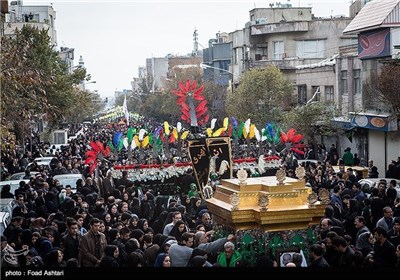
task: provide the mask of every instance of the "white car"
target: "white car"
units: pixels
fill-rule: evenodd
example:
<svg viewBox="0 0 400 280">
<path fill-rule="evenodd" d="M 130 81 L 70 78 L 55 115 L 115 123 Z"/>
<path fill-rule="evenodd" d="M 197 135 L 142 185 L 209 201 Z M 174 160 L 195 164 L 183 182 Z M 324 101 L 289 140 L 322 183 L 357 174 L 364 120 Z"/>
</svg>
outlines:
<svg viewBox="0 0 400 280">
<path fill-rule="evenodd" d="M 3 235 L 3 233 L 6 227 L 10 224 L 12 215 L 12 210 L 14 206 L 15 202 L 16 203 L 14 199 L 3 198 L 1 199 L 0 200 L 0 235 Z"/>
<path fill-rule="evenodd" d="M 23 179 L 19 180 L 13 180 L 1 181 L 0 184 L 0 189 L 2 189 L 4 185 L 10 185 L 11 187 L 10 191 L 14 196 L 15 194 L 15 190 L 17 190 L 20 186 L 20 182 L 22 181 L 26 181 L 24 182 L 29 183 L 30 180 L 28 179 Z"/>
<path fill-rule="evenodd" d="M 33 162 L 32 162 L 27 165 L 26 169 L 33 171 L 39 171 L 37 170 L 33 170 L 37 168 L 34 166 L 43 166 L 44 170 L 49 171 L 51 170 L 50 162 L 55 158 L 53 157 L 38 157 L 33 160 Z"/>
<path fill-rule="evenodd" d="M 24 180 L 25 174 L 25 172 L 17 172 L 19 173 L 15 173 L 10 176 L 8 180 Z M 31 172 L 30 175 L 31 177 L 35 177 L 39 172 Z"/>
<path fill-rule="evenodd" d="M 70 185 L 73 193 L 77 192 L 76 191 L 76 181 L 77 183 L 78 179 L 82 179 L 84 184 L 85 182 L 85 177 L 81 174 L 59 174 L 61 175 L 57 175 L 53 176 L 53 179 L 56 180 L 60 181 L 60 183 L 64 188 L 66 185 Z"/>
</svg>

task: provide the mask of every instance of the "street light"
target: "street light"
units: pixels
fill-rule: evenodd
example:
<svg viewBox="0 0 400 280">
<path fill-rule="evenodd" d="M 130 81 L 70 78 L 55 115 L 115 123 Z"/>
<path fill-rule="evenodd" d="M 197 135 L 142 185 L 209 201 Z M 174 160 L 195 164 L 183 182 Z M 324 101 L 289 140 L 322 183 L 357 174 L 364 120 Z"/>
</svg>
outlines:
<svg viewBox="0 0 400 280">
<path fill-rule="evenodd" d="M 225 69 L 212 66 L 202 63 L 200 63 L 200 67 L 204 69 L 211 68 L 209 69 L 214 69 L 226 72 L 232 75 L 234 75 L 234 73 L 230 71 Z"/>
</svg>

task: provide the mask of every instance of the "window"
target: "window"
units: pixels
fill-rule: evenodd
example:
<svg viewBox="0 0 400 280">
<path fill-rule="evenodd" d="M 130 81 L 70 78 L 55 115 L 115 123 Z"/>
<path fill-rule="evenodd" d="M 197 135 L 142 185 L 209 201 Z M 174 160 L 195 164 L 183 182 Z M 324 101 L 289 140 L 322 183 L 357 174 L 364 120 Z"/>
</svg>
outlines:
<svg viewBox="0 0 400 280">
<path fill-rule="evenodd" d="M 220 74 L 227 74 L 227 72 L 228 70 L 229 72 L 229 67 L 230 61 L 228 60 L 222 60 L 217 63 L 219 63 L 218 68 L 226 70 L 226 71 L 220 70 L 219 71 Z"/>
<path fill-rule="evenodd" d="M 306 104 L 307 100 L 307 86 L 305 85 L 299 85 L 298 88 L 298 103 L 304 105 Z"/>
<path fill-rule="evenodd" d="M 332 86 L 325 86 L 325 101 L 329 103 L 333 103 L 334 101 L 334 87 Z"/>
<path fill-rule="evenodd" d="M 64 132 L 54 132 L 54 144 L 62 144 L 66 143 L 65 134 Z"/>
<path fill-rule="evenodd" d="M 348 92 L 348 86 L 347 75 L 347 71 L 341 71 L 341 93 L 343 94 L 347 94 Z"/>
<path fill-rule="evenodd" d="M 312 92 L 311 90 L 313 100 L 311 101 L 320 101 L 320 87 L 318 86 L 312 86 Z"/>
<path fill-rule="evenodd" d="M 274 60 L 282 60 L 284 56 L 284 42 L 282 41 L 277 41 L 275 42 L 274 43 Z"/>
<path fill-rule="evenodd" d="M 360 70 L 358 69 L 354 70 L 353 71 L 354 88 L 354 93 L 356 94 L 360 94 L 361 92 L 361 87 L 360 74 Z"/>
<path fill-rule="evenodd" d="M 324 57 L 325 47 L 325 40 L 308 40 L 306 41 L 297 41 L 296 44 L 296 56 L 299 58 L 322 58 Z"/>
<path fill-rule="evenodd" d="M 268 58 L 268 49 L 267 44 L 260 44 L 256 49 L 255 59 L 256 61 L 261 60 L 267 60 Z"/>
</svg>

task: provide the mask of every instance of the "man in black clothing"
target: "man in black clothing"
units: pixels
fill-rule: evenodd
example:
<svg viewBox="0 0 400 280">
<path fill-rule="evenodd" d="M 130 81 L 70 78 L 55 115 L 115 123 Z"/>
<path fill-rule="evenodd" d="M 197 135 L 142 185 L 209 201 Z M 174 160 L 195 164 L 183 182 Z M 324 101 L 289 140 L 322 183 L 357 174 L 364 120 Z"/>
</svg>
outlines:
<svg viewBox="0 0 400 280">
<path fill-rule="evenodd" d="M 128 179 L 128 172 L 126 171 L 122 171 L 122 178 L 118 179 L 116 183 L 116 187 L 121 186 L 119 185 L 124 185 L 126 189 L 127 188 L 132 187 L 134 184 L 134 182 Z"/>
<path fill-rule="evenodd" d="M 68 233 L 64 236 L 62 238 L 61 246 L 62 246 L 64 254 L 64 261 L 68 261 L 69 259 L 74 258 L 78 259 L 80 244 L 82 236 L 79 231 L 79 227 L 77 221 L 73 220 L 70 221 L 66 223 L 68 223 Z"/>
<path fill-rule="evenodd" d="M 195 177 L 193 175 L 193 171 L 190 167 L 186 172 L 186 173 L 183 177 L 181 181 L 181 187 L 182 193 L 188 193 L 188 192 L 190 189 L 190 185 L 193 183 L 197 185 Z"/>
</svg>

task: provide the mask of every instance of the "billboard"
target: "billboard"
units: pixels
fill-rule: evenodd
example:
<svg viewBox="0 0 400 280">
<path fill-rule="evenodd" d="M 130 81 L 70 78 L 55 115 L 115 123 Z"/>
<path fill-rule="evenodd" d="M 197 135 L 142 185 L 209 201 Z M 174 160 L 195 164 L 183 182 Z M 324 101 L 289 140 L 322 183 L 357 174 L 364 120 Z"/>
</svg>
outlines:
<svg viewBox="0 0 400 280">
<path fill-rule="evenodd" d="M 358 36 L 358 55 L 359 59 L 368 59 L 382 57 L 390 56 L 390 31 L 389 27 L 384 29 L 380 29 L 366 32 L 361 32 Z"/>
</svg>

